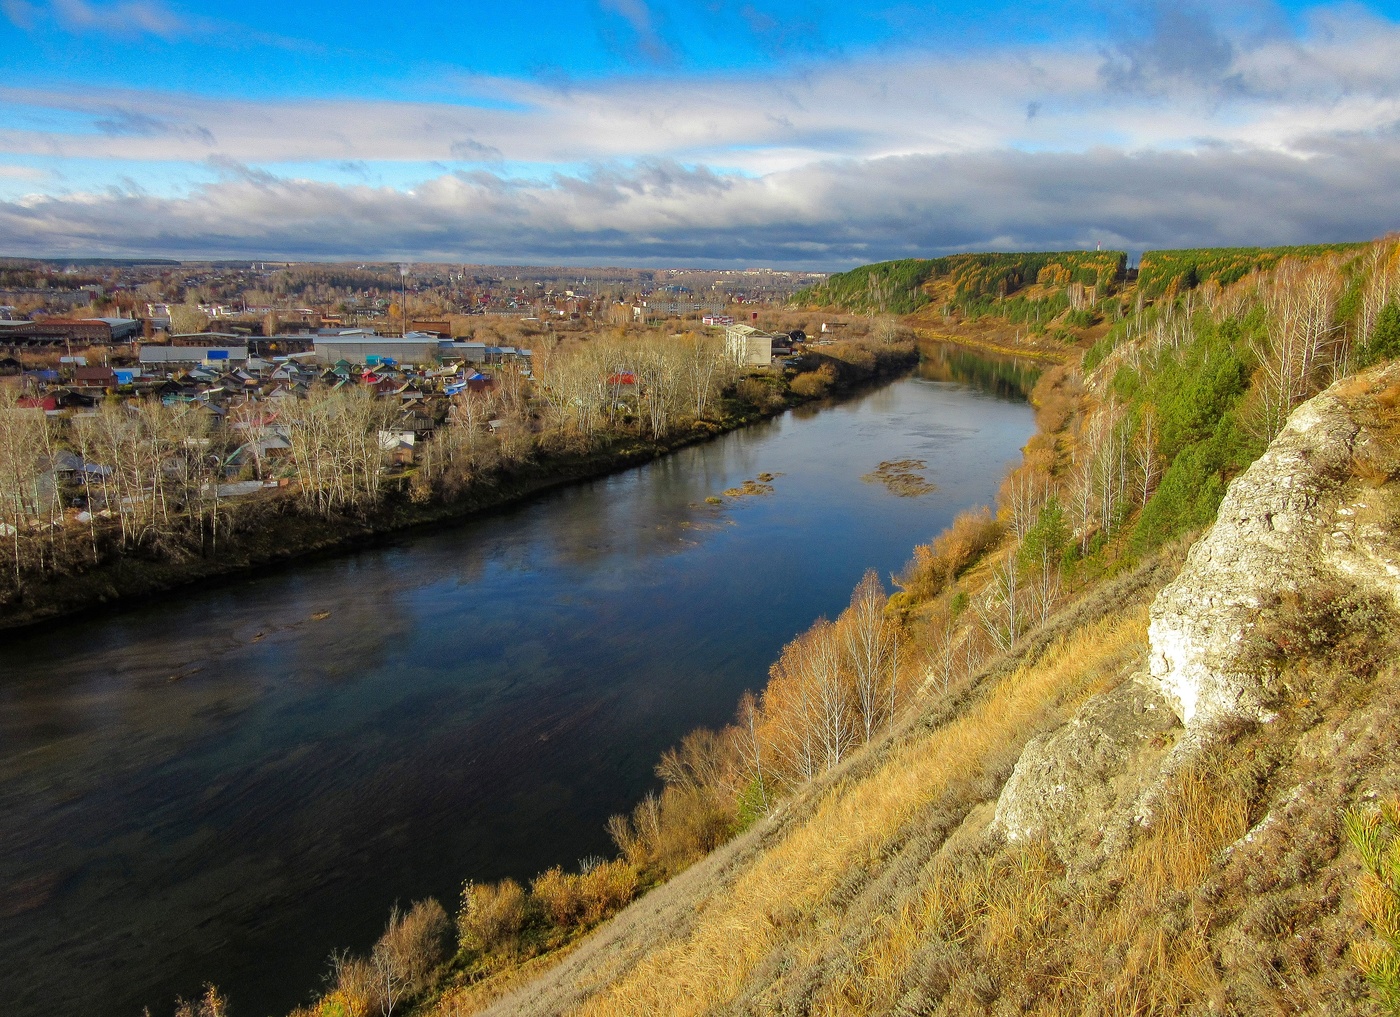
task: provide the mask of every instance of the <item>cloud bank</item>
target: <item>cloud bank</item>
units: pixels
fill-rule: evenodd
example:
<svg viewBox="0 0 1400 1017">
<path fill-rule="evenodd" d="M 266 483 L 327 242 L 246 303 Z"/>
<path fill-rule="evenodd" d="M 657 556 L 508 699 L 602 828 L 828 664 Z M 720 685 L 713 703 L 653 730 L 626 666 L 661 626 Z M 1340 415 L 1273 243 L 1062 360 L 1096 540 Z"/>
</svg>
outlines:
<svg viewBox="0 0 1400 1017">
<path fill-rule="evenodd" d="M 1149 247 L 1364 239 L 1400 226 L 1400 29 L 1354 10 L 1316 12 L 1302 29 L 1231 36 L 1189 5 L 1157 8 L 1145 31 L 1114 43 L 1027 46 L 953 56 L 915 51 L 823 61 L 800 69 L 741 75 L 645 75 L 560 85 L 476 76 L 458 79 L 454 101 L 240 100 L 133 91 L 0 89 L 13 114 L 0 119 L 0 151 L 53 166 L 97 159 L 131 167 L 105 188 L 18 194 L 0 203 L 0 234 L 9 253 L 319 258 L 411 257 L 490 261 L 741 264 L 837 267 L 877 259 L 986 248 Z M 606 0 L 603 13 L 620 20 L 658 63 L 668 55 L 647 4 Z M 365 180 L 390 163 L 426 166 L 410 188 L 328 180 L 332 169 Z M 141 167 L 187 165 L 193 184 L 141 177 Z M 32 180 L 15 168 L 0 179 Z"/>
</svg>

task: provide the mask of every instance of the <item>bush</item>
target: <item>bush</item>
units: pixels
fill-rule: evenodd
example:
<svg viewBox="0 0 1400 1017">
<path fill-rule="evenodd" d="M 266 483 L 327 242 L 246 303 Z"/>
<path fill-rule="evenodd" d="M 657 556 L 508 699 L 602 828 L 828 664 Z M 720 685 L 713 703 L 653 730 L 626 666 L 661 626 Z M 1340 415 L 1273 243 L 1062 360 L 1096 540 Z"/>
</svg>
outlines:
<svg viewBox="0 0 1400 1017">
<path fill-rule="evenodd" d="M 635 894 L 638 882 L 636 869 L 626 861 L 618 860 L 594 864 L 580 874 L 568 874 L 557 866 L 536 877 L 531 886 L 531 898 L 550 922 L 562 928 L 582 927 L 594 924 L 623 907 Z"/>
<path fill-rule="evenodd" d="M 211 984 L 206 986 L 204 995 L 196 1000 L 190 1002 L 177 997 L 174 1017 L 228 1017 L 228 1005 L 227 998 L 221 995 L 215 986 Z"/>
<path fill-rule="evenodd" d="M 738 802 L 713 786 L 667 786 L 661 794 L 649 794 L 634 808 L 631 817 L 613 816 L 607 827 L 615 842 L 633 867 L 655 869 L 666 874 L 676 873 L 724 842 L 737 821 Z"/>
<path fill-rule="evenodd" d="M 396 906 L 392 911 L 385 931 L 375 945 L 370 958 L 386 1015 L 390 1013 L 399 999 L 419 993 L 429 986 L 432 973 L 445 957 L 444 940 L 450 924 L 443 909 L 434 899 L 417 901 L 408 912 L 402 914 Z"/>
<path fill-rule="evenodd" d="M 799 374 L 791 383 L 791 390 L 799 396 L 810 398 L 824 395 L 835 381 L 836 377 L 834 369 L 828 364 L 824 364 L 818 370 Z"/>
<path fill-rule="evenodd" d="M 783 404 L 785 398 L 773 380 L 755 376 L 750 376 L 740 380 L 736 385 L 735 392 L 737 398 L 761 410 L 775 409 Z"/>
<path fill-rule="evenodd" d="M 332 988 L 315 1009 L 305 1013 L 307 1017 L 381 1017 L 383 996 L 378 975 L 370 961 L 363 958 L 353 958 L 346 955 L 337 955 L 332 958 Z M 303 1017 L 303 1011 L 297 1011 L 292 1017 Z"/>
<path fill-rule="evenodd" d="M 1360 857 L 1365 871 L 1359 893 L 1362 916 L 1376 937 L 1372 941 L 1353 943 L 1353 955 L 1382 1006 L 1392 1015 L 1400 1015 L 1400 800 L 1391 799 L 1375 811 L 1349 810 L 1343 819 L 1348 838 Z"/>
<path fill-rule="evenodd" d="M 913 557 L 896 581 L 902 590 L 919 600 L 926 600 L 938 595 L 946 585 L 977 561 L 983 554 L 1001 538 L 1002 526 L 996 521 L 987 507 L 961 512 L 949 527 L 929 545 L 916 545 Z"/>
<path fill-rule="evenodd" d="M 1393 653 L 1395 615 L 1388 602 L 1379 596 L 1362 593 L 1352 586 L 1325 585 L 1276 594 L 1262 607 L 1258 621 L 1248 633 L 1242 646 L 1241 667 L 1275 680 L 1291 665 L 1319 661 L 1361 678 L 1370 678 Z"/>
<path fill-rule="evenodd" d="M 462 949 L 488 953 L 506 946 L 515 940 L 524 924 L 526 915 L 526 893 L 515 880 L 507 879 L 497 883 L 477 884 L 468 881 L 463 888 L 461 909 L 457 921 L 459 943 Z"/>
</svg>

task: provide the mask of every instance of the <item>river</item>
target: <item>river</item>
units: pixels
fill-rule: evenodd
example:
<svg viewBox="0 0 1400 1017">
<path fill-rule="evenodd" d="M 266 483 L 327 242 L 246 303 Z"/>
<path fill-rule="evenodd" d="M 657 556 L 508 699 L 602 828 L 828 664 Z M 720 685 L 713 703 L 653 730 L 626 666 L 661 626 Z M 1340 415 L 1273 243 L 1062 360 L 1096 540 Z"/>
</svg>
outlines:
<svg viewBox="0 0 1400 1017">
<path fill-rule="evenodd" d="M 519 878 L 611 849 L 602 825 L 653 787 L 656 757 L 691 728 L 727 722 L 743 689 L 760 687 L 780 646 L 819 615 L 837 614 L 867 566 L 887 577 L 961 509 L 989 501 L 1034 425 L 1022 391 L 1030 370 L 938 349 L 911 376 L 839 404 L 805 408 L 615 476 L 555 491 L 513 508 L 449 528 L 405 535 L 387 545 L 29 633 L 0 635 L 0 996 L 8 1017 L 77 1013 L 90 1017 L 166 1016 L 176 993 L 192 996 L 209 980 L 228 992 L 239 1017 L 283 1013 L 315 990 L 332 949 L 371 944 L 392 904 L 434 895 L 452 912 L 462 879 Z M 935 492 L 906 498 L 862 478 L 885 460 L 925 459 Z M 722 497 L 763 471 L 775 475 L 768 495 Z"/>
</svg>

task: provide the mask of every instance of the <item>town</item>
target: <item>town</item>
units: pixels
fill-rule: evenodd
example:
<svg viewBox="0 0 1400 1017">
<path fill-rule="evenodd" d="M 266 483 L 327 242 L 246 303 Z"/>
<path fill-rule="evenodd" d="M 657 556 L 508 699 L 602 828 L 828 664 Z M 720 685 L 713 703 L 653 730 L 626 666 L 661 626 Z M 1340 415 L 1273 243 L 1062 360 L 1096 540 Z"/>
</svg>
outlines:
<svg viewBox="0 0 1400 1017">
<path fill-rule="evenodd" d="M 784 303 L 799 287 L 823 281 L 822 274 L 789 272 L 519 269 L 460 266 L 357 266 L 285 264 L 65 263 L 11 260 L 0 264 L 0 380 L 15 392 L 17 405 L 60 416 L 93 412 L 103 402 L 121 401 L 133 409 L 142 401 L 194 408 L 213 425 L 249 439 L 231 446 L 219 492 L 230 497 L 288 481 L 268 469 L 289 453 L 287 426 L 277 422 L 280 405 L 314 389 L 362 388 L 392 406 L 379 437 L 388 459 L 403 466 L 447 415 L 453 396 L 492 391 L 507 376 L 533 378 L 534 346 L 556 347 L 603 330 L 660 338 L 700 330 L 726 333 L 725 351 L 738 365 L 761 366 L 792 353 L 792 338 L 806 339 L 805 332 L 771 333 L 746 323 Z M 609 372 L 622 399 L 637 389 L 632 364 Z"/>
<path fill-rule="evenodd" d="M 71 611 L 108 588 L 90 577 L 104 570 L 124 570 L 123 591 L 170 586 L 198 574 L 222 572 L 507 501 L 529 490 L 630 465 L 908 364 L 913 339 L 890 318 L 809 311 L 790 298 L 824 275 L 779 272 L 580 271 L 562 278 L 541 270 L 460 271 L 430 266 L 64 264 L 17 261 L 5 269 L 0 344 L 0 546 L 9 562 L 0 579 L 0 601 L 12 623 Z"/>
</svg>

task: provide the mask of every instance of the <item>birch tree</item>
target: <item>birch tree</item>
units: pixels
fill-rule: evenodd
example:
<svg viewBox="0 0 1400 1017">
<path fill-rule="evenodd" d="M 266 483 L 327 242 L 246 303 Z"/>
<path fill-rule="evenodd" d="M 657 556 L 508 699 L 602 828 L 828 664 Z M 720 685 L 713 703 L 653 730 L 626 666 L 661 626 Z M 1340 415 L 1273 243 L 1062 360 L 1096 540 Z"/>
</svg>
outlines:
<svg viewBox="0 0 1400 1017">
<path fill-rule="evenodd" d="M 853 592 L 850 604 L 841 621 L 840 629 L 851 670 L 864 741 L 868 743 L 881 720 L 887 704 L 891 700 L 895 677 L 892 666 L 895 635 L 884 616 L 887 595 L 875 569 L 868 569 Z"/>
</svg>

